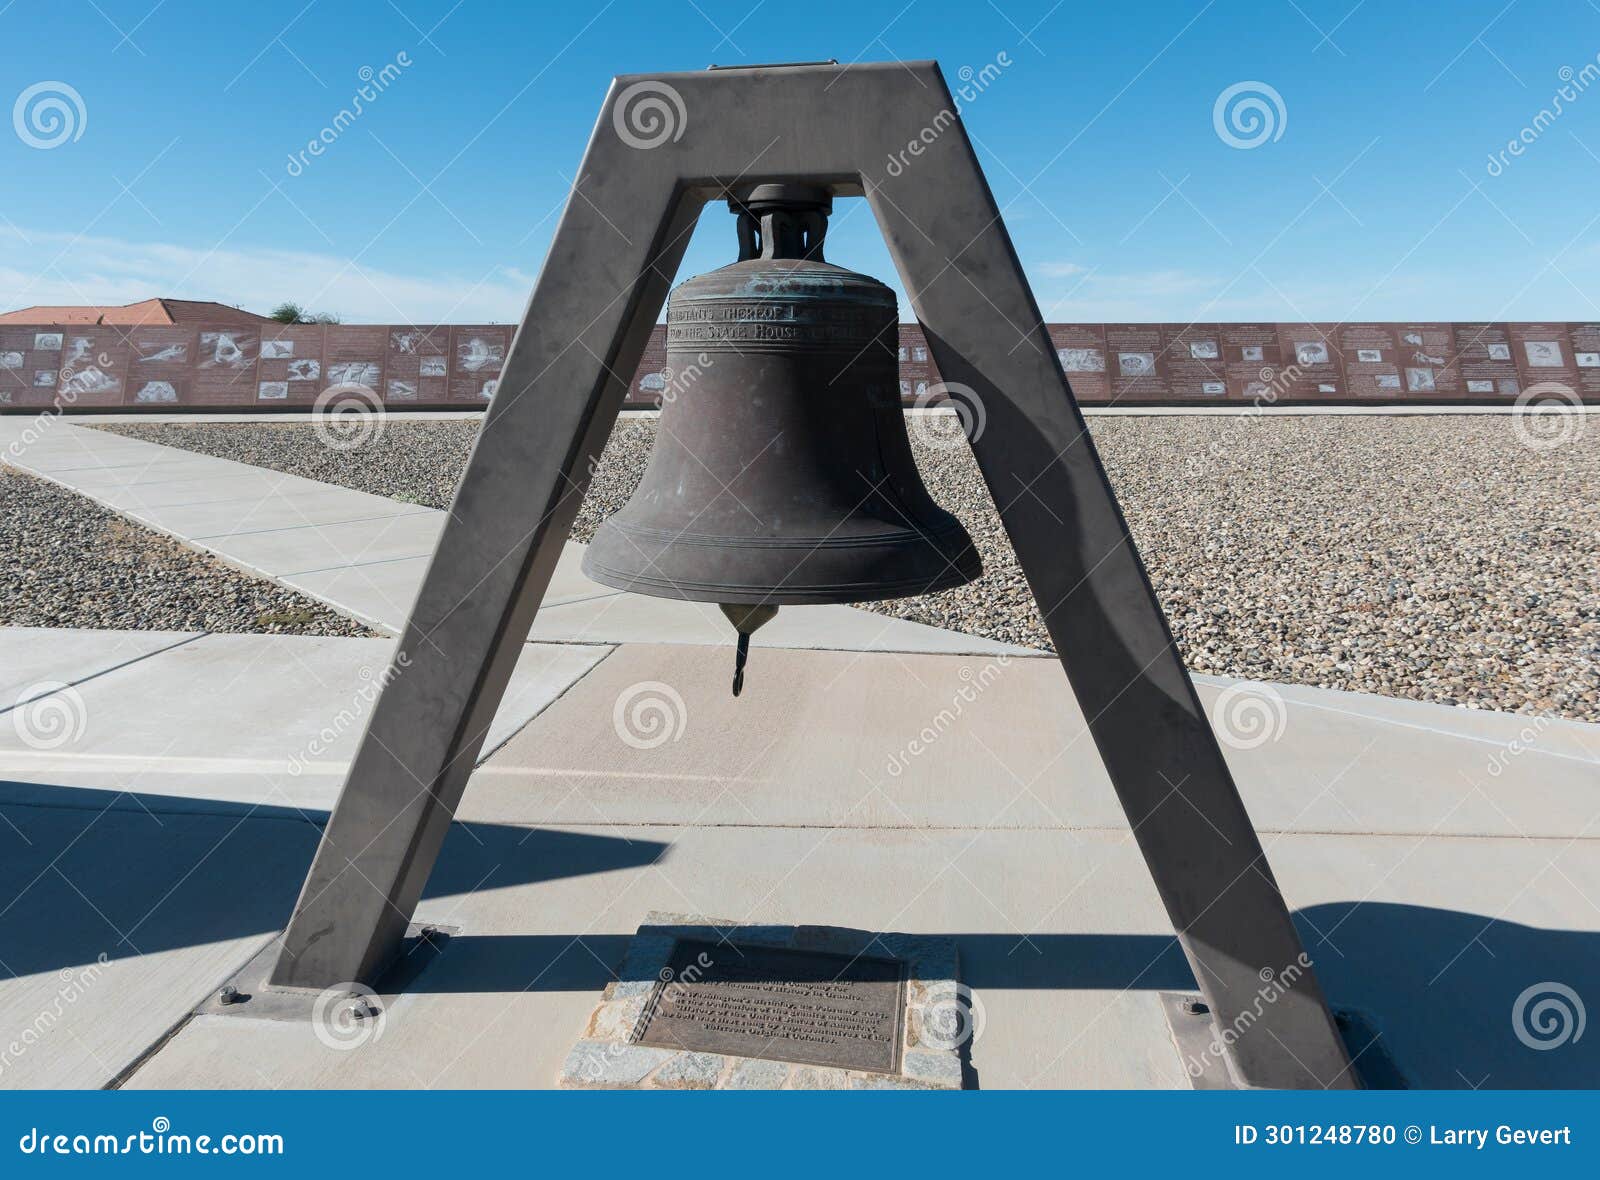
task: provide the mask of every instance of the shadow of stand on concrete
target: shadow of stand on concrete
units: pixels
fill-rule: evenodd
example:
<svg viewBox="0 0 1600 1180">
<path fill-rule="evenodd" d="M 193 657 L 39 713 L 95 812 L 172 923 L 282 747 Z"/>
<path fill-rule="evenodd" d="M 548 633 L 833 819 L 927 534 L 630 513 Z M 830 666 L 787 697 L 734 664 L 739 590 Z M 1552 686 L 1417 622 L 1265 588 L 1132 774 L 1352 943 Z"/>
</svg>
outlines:
<svg viewBox="0 0 1600 1180">
<path fill-rule="evenodd" d="M 320 832 L 324 812 L 11 783 L 29 802 L 0 804 L 0 901 L 0 942 L 12 978 L 64 971 L 104 955 L 117 960 L 274 932 L 285 922 Z M 1366 1018 L 1410 1086 L 1425 1088 L 1600 1088 L 1600 1040 L 1583 1036 L 1583 992 L 1600 974 L 1600 933 L 1530 927 L 1480 914 L 1424 906 L 1354 901 L 1311 906 L 1294 916 L 1331 1004 Z M 1172 936 L 1110 933 L 1019 934 L 937 931 L 958 945 L 963 983 L 975 991 L 1014 989 L 1190 991 L 1195 982 Z M 478 932 L 465 928 L 406 986 L 409 992 L 603 991 L 627 955 L 630 933 Z M 426 892 L 433 898 L 581 875 L 641 868 L 667 855 L 669 842 L 498 824 L 457 824 Z M 196 978 L 191 1005 L 216 981 Z M 43 803 L 55 790 L 61 805 Z"/>
</svg>

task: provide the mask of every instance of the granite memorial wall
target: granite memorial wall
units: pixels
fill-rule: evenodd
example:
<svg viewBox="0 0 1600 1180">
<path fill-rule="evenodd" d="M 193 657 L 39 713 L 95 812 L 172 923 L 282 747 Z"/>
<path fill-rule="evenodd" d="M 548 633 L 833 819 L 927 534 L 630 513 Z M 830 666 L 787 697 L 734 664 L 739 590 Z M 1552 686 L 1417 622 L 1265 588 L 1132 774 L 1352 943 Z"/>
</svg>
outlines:
<svg viewBox="0 0 1600 1180">
<path fill-rule="evenodd" d="M 1600 399 L 1600 323 L 1430 323 L 1210 324 L 1052 324 L 1047 327 L 1076 396 L 1085 404 L 1232 402 L 1253 403 L 1512 402 L 1535 385 L 1560 385 L 1582 400 Z M 901 395 L 914 401 L 939 381 L 918 327 L 910 324 L 901 330 Z"/>
<path fill-rule="evenodd" d="M 379 325 L 230 325 L 210 327 L 203 324 L 178 326 L 0 326 L 0 409 L 62 406 L 75 409 L 174 410 L 188 408 L 253 411 L 309 407 L 330 387 L 360 387 L 393 407 L 439 408 L 481 406 L 492 396 L 514 329 L 508 325 L 391 326 Z"/>
<path fill-rule="evenodd" d="M 1586 401 L 1600 401 L 1600 323 L 1434 322 L 1311 324 L 1052 324 L 1047 327 L 1079 401 L 1089 405 L 1223 403 L 1341 404 L 1513 402 L 1530 389 Z M 305 409 L 332 387 L 357 387 L 396 410 L 481 407 L 493 395 L 514 330 L 512 325 L 199 325 L 182 326 L 11 325 L 0 327 L 0 409 L 241 410 Z M 940 378 L 918 325 L 900 326 L 900 393 L 908 404 L 938 400 Z M 666 367 L 664 329 L 656 329 L 632 383 L 630 405 L 657 405 L 673 379 Z"/>
</svg>

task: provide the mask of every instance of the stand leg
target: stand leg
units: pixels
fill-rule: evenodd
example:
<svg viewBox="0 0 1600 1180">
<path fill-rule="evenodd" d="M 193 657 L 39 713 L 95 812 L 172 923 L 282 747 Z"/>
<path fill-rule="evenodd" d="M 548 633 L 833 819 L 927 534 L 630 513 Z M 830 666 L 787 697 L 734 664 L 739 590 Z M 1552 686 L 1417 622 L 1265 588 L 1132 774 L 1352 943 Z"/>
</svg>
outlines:
<svg viewBox="0 0 1600 1180">
<path fill-rule="evenodd" d="M 1357 1087 L 1343 1043 L 1149 580 L 981 172 L 968 150 L 941 153 L 916 169 L 867 183 L 867 192 L 944 379 L 971 392 L 974 454 L 1164 904 L 1218 1027 L 1236 1031 L 1229 1058 L 1242 1085 L 1280 1088 Z M 1283 992 L 1265 1005 L 1260 993 Z"/>
<path fill-rule="evenodd" d="M 374 979 L 394 957 L 443 841 L 620 406 L 637 365 L 703 200 L 663 191 L 658 234 L 643 228 L 632 244 L 624 242 L 595 209 L 576 197 L 567 210 L 463 478 L 391 667 L 289 923 L 270 983 L 277 986 L 321 987 Z M 603 252 L 612 265 L 597 273 L 591 260 Z"/>
</svg>

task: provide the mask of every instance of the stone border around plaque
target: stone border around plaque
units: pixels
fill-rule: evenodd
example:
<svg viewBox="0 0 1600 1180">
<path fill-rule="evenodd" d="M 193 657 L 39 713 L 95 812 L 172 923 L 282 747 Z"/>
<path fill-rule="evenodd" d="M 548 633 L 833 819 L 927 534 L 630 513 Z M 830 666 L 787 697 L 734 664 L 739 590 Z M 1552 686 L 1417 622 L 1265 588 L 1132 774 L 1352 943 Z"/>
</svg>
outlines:
<svg viewBox="0 0 1600 1180">
<path fill-rule="evenodd" d="M 617 979 L 607 986 L 582 1035 L 564 1061 L 558 1084 L 565 1089 L 961 1089 L 964 1075 L 963 1056 L 973 1028 L 972 996 L 959 982 L 957 949 L 953 938 L 816 926 L 750 925 L 692 915 L 651 912 L 631 940 Z M 780 962 L 790 955 L 800 977 L 837 957 L 839 964 L 855 963 L 852 974 L 864 980 L 881 1018 L 886 986 L 899 988 L 892 1017 L 894 1044 L 847 1045 L 840 1051 L 858 1064 L 834 1065 L 785 1058 L 812 1055 L 775 1038 L 703 1031 L 722 1051 L 708 1051 L 701 1045 L 674 1046 L 674 1027 L 662 1018 L 665 989 L 688 977 L 681 964 L 695 961 L 702 944 L 751 949 L 750 961 Z M 754 1003 L 783 1007 L 757 994 Z M 745 983 L 746 994 L 758 992 L 761 985 Z M 861 1021 L 862 1015 L 851 1010 L 845 1019 Z M 756 1054 L 753 1043 L 772 1052 Z"/>
</svg>

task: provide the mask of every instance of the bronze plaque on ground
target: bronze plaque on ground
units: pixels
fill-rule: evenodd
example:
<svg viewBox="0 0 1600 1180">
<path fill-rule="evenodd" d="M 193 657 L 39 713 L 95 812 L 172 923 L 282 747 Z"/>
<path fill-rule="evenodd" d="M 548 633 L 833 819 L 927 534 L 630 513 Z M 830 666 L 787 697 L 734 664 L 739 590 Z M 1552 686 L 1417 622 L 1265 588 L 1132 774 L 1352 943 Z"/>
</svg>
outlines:
<svg viewBox="0 0 1600 1180">
<path fill-rule="evenodd" d="M 893 1073 L 899 1070 L 904 1004 L 904 965 L 894 960 L 760 946 L 680 939 L 642 1017 L 635 1039 L 640 1044 L 839 1068 Z"/>
</svg>

